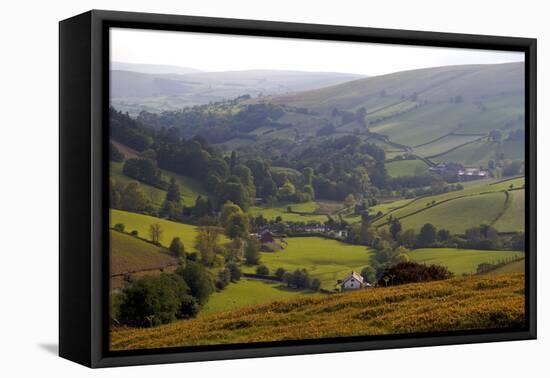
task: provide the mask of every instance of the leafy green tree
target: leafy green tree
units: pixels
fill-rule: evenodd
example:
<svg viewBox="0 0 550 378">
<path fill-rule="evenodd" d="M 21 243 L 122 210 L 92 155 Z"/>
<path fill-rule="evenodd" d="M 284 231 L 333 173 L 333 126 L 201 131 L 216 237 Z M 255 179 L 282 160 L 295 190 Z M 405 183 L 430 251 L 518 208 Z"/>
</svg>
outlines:
<svg viewBox="0 0 550 378">
<path fill-rule="evenodd" d="M 154 186 L 161 186 L 160 172 L 157 167 L 155 161 L 148 159 L 136 158 L 132 158 L 125 161 L 123 168 L 123 173 L 128 176 L 137 180 L 150 184 Z"/>
<path fill-rule="evenodd" d="M 139 183 L 133 181 L 129 182 L 123 190 L 120 196 L 120 207 L 125 210 L 135 212 L 140 212 L 146 210 L 148 207 L 148 202 L 143 192 L 140 187 Z"/>
<path fill-rule="evenodd" d="M 169 247 L 169 250 L 177 257 L 184 257 L 185 255 L 185 248 L 183 243 L 179 237 L 174 237 Z"/>
<path fill-rule="evenodd" d="M 201 226 L 197 228 L 197 232 L 194 243 L 195 249 L 199 252 L 200 258 L 203 264 L 208 266 L 212 266 L 214 262 L 216 254 L 219 249 L 219 240 L 220 232 L 217 227 Z"/>
<path fill-rule="evenodd" d="M 398 236 L 402 229 L 402 226 L 398 218 L 392 218 L 392 219 L 390 222 L 390 235 L 391 233 L 393 239 L 397 241 L 398 240 Z"/>
<path fill-rule="evenodd" d="M 256 269 L 256 274 L 261 275 L 266 275 L 266 276 L 270 274 L 268 267 L 264 265 L 259 265 Z"/>
<path fill-rule="evenodd" d="M 277 268 L 275 272 L 275 276 L 280 279 L 282 279 L 284 275 L 286 272 L 286 270 L 284 268 L 280 267 L 278 268 Z"/>
<path fill-rule="evenodd" d="M 348 207 L 353 206 L 356 202 L 355 196 L 351 193 L 347 195 L 344 201 L 345 206 Z"/>
<path fill-rule="evenodd" d="M 316 292 L 320 290 L 321 286 L 321 281 L 317 278 L 313 278 L 311 281 L 310 285 L 310 289 Z"/>
<path fill-rule="evenodd" d="M 251 238 L 247 240 L 244 253 L 244 256 L 246 264 L 251 265 L 256 265 L 260 263 L 259 243 L 258 241 L 252 238 Z"/>
<path fill-rule="evenodd" d="M 416 234 L 414 230 L 413 229 L 409 229 L 399 233 L 398 240 L 400 244 L 408 248 L 412 248 L 415 246 L 416 242 Z"/>
<path fill-rule="evenodd" d="M 363 279 L 369 283 L 373 283 L 376 282 L 376 271 L 373 267 L 370 266 L 364 267 L 361 272 L 361 277 L 362 275 Z"/>
<path fill-rule="evenodd" d="M 116 224 L 115 224 L 113 228 L 117 231 L 122 232 L 124 232 L 125 228 L 125 225 L 122 223 L 118 223 Z"/>
<path fill-rule="evenodd" d="M 242 275 L 242 272 L 239 266 L 234 262 L 231 262 L 226 265 L 227 269 L 229 269 L 230 273 L 230 277 L 232 282 L 236 282 L 239 281 Z"/>
<path fill-rule="evenodd" d="M 255 198 L 256 194 L 256 189 L 254 183 L 254 178 L 250 169 L 246 165 L 239 164 L 233 168 L 233 175 L 237 176 L 240 180 L 242 185 L 245 187 L 248 192 L 248 196 L 251 198 Z"/>
<path fill-rule="evenodd" d="M 432 224 L 428 223 L 427 223 L 422 226 L 422 227 L 418 236 L 418 242 L 420 246 L 424 246 L 426 247 L 431 245 L 435 242 L 436 238 L 436 229 Z"/>
<path fill-rule="evenodd" d="M 214 291 L 214 285 L 212 277 L 206 268 L 199 263 L 189 260 L 184 268 L 180 267 L 176 270 L 176 274 L 182 277 L 189 287 L 191 295 L 196 298 L 199 304 L 203 305 L 207 302 L 209 297 Z"/>
<path fill-rule="evenodd" d="M 445 229 L 441 229 L 437 231 L 437 240 L 441 242 L 444 242 L 449 240 L 451 236 L 451 232 Z"/>
<path fill-rule="evenodd" d="M 158 276 L 148 276 L 134 280 L 123 289 L 122 300 L 120 306 L 119 318 L 121 323 L 136 327 L 149 327 L 167 323 L 187 315 L 182 312 L 181 305 L 190 289 L 181 277 L 173 274 L 162 274 Z"/>
<path fill-rule="evenodd" d="M 249 218 L 244 212 L 232 214 L 229 218 L 225 228 L 225 234 L 231 239 L 240 238 L 244 238 L 248 237 L 249 233 Z"/>
<path fill-rule="evenodd" d="M 295 186 L 288 180 L 286 180 L 284 184 L 278 189 L 277 194 L 277 198 L 281 201 L 293 201 L 296 191 Z"/>
<path fill-rule="evenodd" d="M 166 196 L 166 201 L 170 201 L 178 203 L 181 201 L 181 193 L 178 185 L 175 179 L 176 178 L 171 177 Z"/>
</svg>

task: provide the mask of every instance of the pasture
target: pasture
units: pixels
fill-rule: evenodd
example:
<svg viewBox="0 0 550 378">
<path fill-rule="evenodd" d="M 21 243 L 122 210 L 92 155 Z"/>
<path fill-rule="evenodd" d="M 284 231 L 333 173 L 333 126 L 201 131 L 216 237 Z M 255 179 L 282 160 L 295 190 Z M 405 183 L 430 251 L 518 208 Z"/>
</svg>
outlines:
<svg viewBox="0 0 550 378">
<path fill-rule="evenodd" d="M 309 296 L 236 309 L 231 311 L 200 316 L 196 319 L 179 321 L 153 328 L 116 328 L 111 331 L 110 344 L 111 350 L 118 350 L 275 341 L 392 334 L 520 327 L 525 324 L 524 274 L 508 274 L 492 276 L 458 277 L 448 280 L 358 291 L 328 296 Z"/>
<path fill-rule="evenodd" d="M 199 316 L 203 316 L 218 312 L 226 311 L 247 306 L 262 304 L 274 301 L 295 298 L 304 295 L 309 295 L 304 292 L 285 288 L 284 284 L 242 278 L 238 282 L 229 284 L 223 291 L 213 293 L 204 308 L 200 312 Z"/>
<path fill-rule="evenodd" d="M 373 252 L 366 247 L 346 244 L 335 240 L 326 239 L 319 237 L 293 237 L 285 239 L 288 244 L 283 250 L 276 252 L 261 252 L 261 264 L 265 265 L 273 272 L 280 267 L 292 272 L 298 269 L 306 269 L 312 277 L 319 278 L 323 288 L 330 290 L 335 288 L 337 280 L 343 279 L 353 270 L 360 272 L 362 268 L 369 265 L 369 259 Z M 243 271 L 251 273 L 255 271 L 255 267 L 243 266 Z"/>
<path fill-rule="evenodd" d="M 496 263 L 505 259 L 515 257 L 519 257 L 523 256 L 523 252 L 507 251 L 473 250 L 469 249 L 440 248 L 427 248 L 423 249 L 417 249 L 410 252 L 411 259 L 419 263 L 443 265 L 447 267 L 452 272 L 457 275 L 475 273 L 478 265 L 482 263 Z"/>
<path fill-rule="evenodd" d="M 420 160 L 399 160 L 396 161 L 385 163 L 385 167 L 389 176 L 391 177 L 412 176 L 424 174 L 427 172 L 428 166 L 424 161 Z"/>
<path fill-rule="evenodd" d="M 276 207 L 260 206 L 253 206 L 247 211 L 255 217 L 260 215 L 269 220 L 273 220 L 280 216 L 284 221 L 295 222 L 304 222 L 306 223 L 310 221 L 321 222 L 321 223 L 327 220 L 327 216 L 323 214 L 319 214 L 315 213 L 320 205 L 312 201 L 311 202 L 292 204 L 277 205 Z M 288 213 L 288 206 L 290 206 L 292 211 Z"/>
<path fill-rule="evenodd" d="M 525 230 L 525 190 L 517 190 L 509 191 L 509 202 L 504 212 L 492 226 L 501 232 L 516 232 Z"/>
<path fill-rule="evenodd" d="M 167 220 L 146 215 L 111 209 L 110 212 L 110 227 L 113 227 L 116 223 L 121 223 L 125 225 L 125 229 L 128 233 L 134 230 L 138 231 L 138 235 L 142 238 L 150 240 L 149 229 L 150 225 L 157 223 L 161 226 L 163 232 L 160 241 L 163 246 L 168 247 L 174 237 L 179 237 L 185 245 L 186 251 L 194 251 L 194 241 L 196 234 L 196 227 L 191 225 L 184 224 Z M 224 235 L 220 235 L 220 242 L 228 242 Z"/>
</svg>

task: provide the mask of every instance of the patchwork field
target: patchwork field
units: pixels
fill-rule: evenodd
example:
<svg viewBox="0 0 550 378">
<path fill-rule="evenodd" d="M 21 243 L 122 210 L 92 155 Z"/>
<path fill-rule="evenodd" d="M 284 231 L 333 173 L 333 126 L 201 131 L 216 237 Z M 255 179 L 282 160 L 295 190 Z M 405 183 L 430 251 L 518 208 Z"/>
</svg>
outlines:
<svg viewBox="0 0 550 378">
<path fill-rule="evenodd" d="M 112 330 L 110 341 L 111 350 L 117 350 L 257 342 L 353 336 L 448 331 L 474 329 L 515 328 L 523 326 L 525 321 L 524 274 L 508 274 L 493 276 L 459 277 L 450 280 L 398 286 L 316 297 L 312 296 L 241 308 L 237 310 L 202 316 L 196 319 L 179 321 L 158 327 L 142 329 L 122 328 Z"/>
<path fill-rule="evenodd" d="M 524 253 L 511 251 L 499 251 L 477 250 L 464 249 L 442 248 L 427 248 L 425 249 L 417 249 L 410 252 L 410 255 L 413 260 L 421 263 L 443 265 L 456 275 L 475 273 L 478 265 L 482 263 L 496 263 L 505 259 L 516 257 L 522 257 Z"/>
<path fill-rule="evenodd" d="M 402 225 L 404 229 L 413 229 L 418 232 L 424 224 L 431 223 L 439 228 L 444 228 L 455 234 L 462 234 L 466 229 L 483 224 L 491 224 L 494 219 L 498 216 L 500 211 L 504 208 L 506 196 L 501 192 L 493 193 L 468 197 L 454 199 L 426 209 L 412 216 L 400 218 Z"/>
<path fill-rule="evenodd" d="M 110 225 L 111 227 L 118 223 L 125 224 L 125 230 L 129 232 L 134 230 L 138 231 L 139 236 L 146 239 L 150 239 L 149 232 L 149 228 L 151 224 L 159 223 L 163 231 L 160 242 L 164 246 L 168 246 L 174 237 L 179 237 L 185 245 L 186 251 L 192 251 L 196 234 L 196 230 L 195 226 L 174 222 L 146 215 L 111 209 L 110 214 Z M 222 235 L 219 242 L 227 242 L 227 239 Z"/>
<path fill-rule="evenodd" d="M 523 259 L 518 261 L 517 261 L 507 264 L 492 271 L 487 274 L 491 275 L 496 275 L 512 273 L 524 273 L 525 271 L 525 260 Z"/>
<path fill-rule="evenodd" d="M 520 230 L 524 204 L 521 198 L 521 190 L 510 191 L 510 184 L 514 188 L 520 188 L 525 184 L 524 176 L 500 181 L 490 180 L 471 181 L 463 183 L 464 189 L 459 191 L 454 191 L 438 195 L 424 197 L 411 200 L 399 200 L 391 203 L 381 204 L 370 209 L 375 212 L 380 211 L 385 215 L 372 223 L 378 227 L 383 226 L 387 221 L 387 216 L 391 215 L 400 219 L 404 229 L 411 228 L 418 230 L 426 223 L 432 223 L 438 228 L 445 228 L 456 233 L 462 233 L 466 229 L 483 223 L 492 224 L 500 231 L 504 232 L 510 229 Z M 510 203 L 506 202 L 505 190 L 508 190 L 511 199 Z M 498 229 L 498 225 L 503 226 L 503 230 Z"/>
<path fill-rule="evenodd" d="M 293 271 L 297 269 L 307 269 L 311 276 L 321 279 L 322 287 L 330 290 L 335 288 L 337 281 L 345 278 L 352 270 L 361 271 L 362 268 L 369 265 L 369 259 L 372 253 L 366 247 L 346 244 L 338 241 L 316 237 L 293 237 L 285 239 L 288 244 L 282 251 L 276 252 L 267 252 L 261 253 L 261 264 L 266 265 L 273 273 L 277 268 L 281 267 L 288 271 Z M 244 266 L 243 271 L 253 273 L 256 267 L 248 267 Z"/>
</svg>

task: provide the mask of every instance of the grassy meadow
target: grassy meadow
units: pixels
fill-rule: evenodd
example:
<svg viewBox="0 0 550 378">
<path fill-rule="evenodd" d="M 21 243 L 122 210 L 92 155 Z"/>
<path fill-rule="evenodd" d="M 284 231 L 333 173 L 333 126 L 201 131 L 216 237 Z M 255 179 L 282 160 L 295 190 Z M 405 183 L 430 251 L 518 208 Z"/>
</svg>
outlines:
<svg viewBox="0 0 550 378">
<path fill-rule="evenodd" d="M 306 269 L 312 277 L 320 279 L 323 288 L 330 290 L 335 288 L 337 280 L 343 279 L 353 270 L 359 271 L 369 264 L 369 259 L 372 253 L 367 247 L 351 245 L 334 240 L 317 237 L 293 237 L 289 238 L 284 238 L 287 244 L 283 250 L 276 252 L 265 252 L 261 253 L 261 264 L 266 265 L 273 273 L 277 268 L 281 267 L 288 271 L 293 271 L 299 269 Z M 253 273 L 256 267 L 250 267 L 244 266 L 243 271 Z"/>
<path fill-rule="evenodd" d="M 385 167 L 389 176 L 391 177 L 412 176 L 426 173 L 428 168 L 427 164 L 421 160 L 401 160 L 390 162 L 385 164 Z"/>
<path fill-rule="evenodd" d="M 133 213 L 121 210 L 111 209 L 110 214 L 110 228 L 119 223 L 124 224 L 126 232 L 130 232 L 134 230 L 138 231 L 138 236 L 148 240 L 150 239 L 149 232 L 150 225 L 157 223 L 161 225 L 163 232 L 159 242 L 167 248 L 174 237 L 179 237 L 184 244 L 187 251 L 194 251 L 193 247 L 196 234 L 196 227 L 194 226 L 171 221 L 150 216 L 141 214 Z M 229 241 L 221 234 L 220 241 L 221 243 Z"/>
<path fill-rule="evenodd" d="M 111 350 L 119 350 L 257 342 L 391 334 L 519 327 L 524 326 L 525 319 L 524 274 L 504 274 L 495 276 L 459 277 L 448 280 L 358 291 L 335 295 L 302 297 L 285 301 L 277 301 L 261 305 L 250 306 L 231 311 L 202 316 L 196 319 L 179 321 L 158 327 L 141 329 L 125 328 L 112 329 L 110 342 Z"/>
<path fill-rule="evenodd" d="M 200 313 L 200 316 L 231 310 L 247 306 L 262 304 L 274 301 L 296 298 L 300 296 L 311 295 L 311 293 L 286 288 L 283 284 L 251 279 L 241 279 L 241 280 L 226 287 L 223 291 L 214 293 Z"/>
<path fill-rule="evenodd" d="M 522 252 L 508 251 L 499 251 L 477 250 L 465 249 L 443 248 L 425 248 L 413 250 L 410 253 L 412 260 L 430 265 L 434 264 L 446 266 L 452 272 L 456 275 L 475 273 L 478 265 L 482 263 L 488 263 L 495 264 L 500 261 L 511 258 L 524 256 Z"/>
</svg>

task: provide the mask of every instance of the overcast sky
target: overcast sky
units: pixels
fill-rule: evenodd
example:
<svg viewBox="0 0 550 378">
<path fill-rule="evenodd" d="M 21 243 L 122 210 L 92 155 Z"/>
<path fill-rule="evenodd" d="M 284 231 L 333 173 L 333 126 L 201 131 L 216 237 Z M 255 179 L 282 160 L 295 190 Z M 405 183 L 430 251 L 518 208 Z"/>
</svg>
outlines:
<svg viewBox="0 0 550 378">
<path fill-rule="evenodd" d="M 371 76 L 419 68 L 464 64 L 485 64 L 524 61 L 524 54 L 516 52 L 407 46 L 291 39 L 241 36 L 164 31 L 157 31 L 111 28 L 111 61 L 130 63 L 174 65 L 208 71 L 223 71 L 263 69 L 335 72 L 357 73 Z"/>
</svg>

